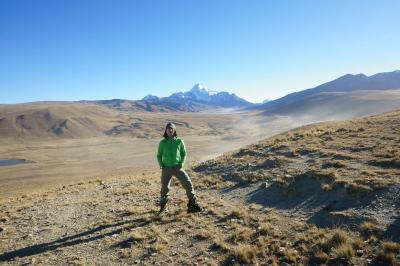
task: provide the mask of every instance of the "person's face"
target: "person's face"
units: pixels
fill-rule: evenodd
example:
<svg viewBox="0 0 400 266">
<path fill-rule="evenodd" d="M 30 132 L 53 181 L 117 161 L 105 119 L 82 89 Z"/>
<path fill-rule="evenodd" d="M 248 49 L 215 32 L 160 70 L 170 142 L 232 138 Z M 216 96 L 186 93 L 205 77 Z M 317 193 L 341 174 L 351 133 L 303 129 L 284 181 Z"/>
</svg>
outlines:
<svg viewBox="0 0 400 266">
<path fill-rule="evenodd" d="M 174 133 L 174 129 L 169 127 L 166 129 L 166 130 L 168 137 L 171 137 L 169 138 L 173 137 Z"/>
</svg>

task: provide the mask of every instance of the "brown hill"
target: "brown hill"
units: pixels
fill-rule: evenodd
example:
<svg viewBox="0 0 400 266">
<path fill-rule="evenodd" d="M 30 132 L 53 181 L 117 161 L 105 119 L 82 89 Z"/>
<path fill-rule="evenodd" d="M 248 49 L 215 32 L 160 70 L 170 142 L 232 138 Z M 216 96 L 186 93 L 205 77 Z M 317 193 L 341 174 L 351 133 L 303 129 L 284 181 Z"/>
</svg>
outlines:
<svg viewBox="0 0 400 266">
<path fill-rule="evenodd" d="M 169 121 L 173 121 L 184 135 L 212 135 L 241 134 L 242 129 L 234 129 L 241 119 L 241 115 L 233 114 L 205 112 L 201 113 L 185 112 L 165 112 L 161 110 L 155 110 L 160 112 L 127 111 L 114 109 L 107 106 L 92 103 L 62 102 L 37 102 L 24 104 L 6 105 L 0 105 L 0 135 L 1 139 L 41 140 L 61 138 L 86 138 L 102 136 L 120 136 L 140 138 L 159 138 L 165 124 Z M 250 113 L 243 116 L 252 116 Z"/>
<path fill-rule="evenodd" d="M 337 120 L 353 118 L 385 112 L 391 111 L 400 108 L 400 90 L 370 90 L 366 91 L 336 92 L 323 92 L 304 97 L 297 100 L 277 105 L 266 106 L 263 110 L 264 114 L 267 115 L 276 114 L 290 116 L 312 122 L 319 121 Z"/>
<path fill-rule="evenodd" d="M 289 94 L 281 98 L 267 102 L 255 108 L 266 110 L 280 109 L 286 105 L 294 104 L 314 95 L 322 93 L 333 92 L 346 92 L 367 91 L 372 90 L 376 91 L 393 90 L 400 89 L 400 71 L 398 70 L 391 72 L 378 73 L 374 75 L 368 76 L 361 74 L 354 75 L 348 74 L 313 88 L 300 91 Z"/>
<path fill-rule="evenodd" d="M 121 116 L 119 113 L 111 109 L 93 104 L 73 103 L 31 103 L 27 104 L 7 105 L 0 105 L 0 136 L 7 138 L 44 138 L 53 137 L 76 138 L 99 136 L 103 131 L 112 127 Z"/>
</svg>

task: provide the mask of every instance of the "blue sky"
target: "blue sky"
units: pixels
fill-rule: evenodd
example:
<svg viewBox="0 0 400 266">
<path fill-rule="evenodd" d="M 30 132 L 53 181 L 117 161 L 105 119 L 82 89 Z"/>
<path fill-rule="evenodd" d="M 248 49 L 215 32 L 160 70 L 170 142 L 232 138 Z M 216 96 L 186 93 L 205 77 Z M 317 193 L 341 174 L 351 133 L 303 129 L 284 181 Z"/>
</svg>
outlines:
<svg viewBox="0 0 400 266">
<path fill-rule="evenodd" d="M 220 0 L 152 1 L 48 0 L 5 0 L 0 2 L 0 103 L 12 103 L 47 100 L 139 99 L 148 94 L 167 96 L 174 92 L 188 90 L 198 81 L 210 89 L 230 91 L 252 102 L 278 98 L 291 92 L 313 87 L 348 73 L 359 73 L 372 74 L 400 69 L 400 1 L 344 1 L 292 1 L 284 0 L 270 1 Z"/>
</svg>

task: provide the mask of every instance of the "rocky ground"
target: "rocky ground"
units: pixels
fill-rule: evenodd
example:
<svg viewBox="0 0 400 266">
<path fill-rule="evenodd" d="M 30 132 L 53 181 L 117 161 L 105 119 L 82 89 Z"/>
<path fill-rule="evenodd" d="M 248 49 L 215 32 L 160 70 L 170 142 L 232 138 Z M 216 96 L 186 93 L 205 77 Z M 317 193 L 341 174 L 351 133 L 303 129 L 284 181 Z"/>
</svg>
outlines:
<svg viewBox="0 0 400 266">
<path fill-rule="evenodd" d="M 159 181 L 157 173 L 111 177 L 88 182 L 82 182 L 62 187 L 39 194 L 30 194 L 3 201 L 0 207 L 2 215 L 0 219 L 0 264 L 23 265 L 27 264 L 54 265 L 136 264 L 141 265 L 231 265 L 247 264 L 270 265 L 294 265 L 327 263 L 334 264 L 350 262 L 359 265 L 398 264 L 400 247 L 398 243 L 381 238 L 381 231 L 372 224 L 363 224 L 364 228 L 354 231 L 350 231 L 344 228 L 318 228 L 300 216 L 284 214 L 273 208 L 266 207 L 261 204 L 246 204 L 239 198 L 226 193 L 226 189 L 202 188 L 204 184 L 201 176 L 192 172 L 194 183 L 199 185 L 198 193 L 199 201 L 204 208 L 201 213 L 191 214 L 186 213 L 186 203 L 184 191 L 176 181 L 172 187 L 173 198 L 166 213 L 156 218 Z M 228 183 L 233 189 L 236 184 Z"/>
</svg>

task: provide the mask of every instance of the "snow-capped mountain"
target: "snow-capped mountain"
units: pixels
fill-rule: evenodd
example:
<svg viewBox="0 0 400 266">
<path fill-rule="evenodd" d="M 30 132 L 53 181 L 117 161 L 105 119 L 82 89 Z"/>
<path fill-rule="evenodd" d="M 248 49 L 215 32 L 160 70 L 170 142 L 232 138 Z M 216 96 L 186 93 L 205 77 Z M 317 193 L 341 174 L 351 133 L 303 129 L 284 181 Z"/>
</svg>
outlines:
<svg viewBox="0 0 400 266">
<path fill-rule="evenodd" d="M 187 111 L 198 111 L 203 109 L 212 108 L 222 107 L 237 108 L 249 107 L 253 105 L 253 104 L 245 100 L 240 98 L 233 93 L 229 93 L 224 91 L 220 92 L 213 90 L 208 89 L 204 86 L 198 83 L 193 86 L 191 90 L 184 92 L 178 92 L 174 93 L 167 97 L 158 98 L 157 96 L 149 95 L 143 98 L 140 102 L 155 104 L 166 106 L 173 106 L 175 109 Z"/>
<path fill-rule="evenodd" d="M 105 105 L 111 108 L 123 111 L 130 111 L 137 112 L 135 111 L 156 112 L 173 112 L 177 111 L 192 112 L 196 112 L 209 109 L 224 108 L 234 108 L 236 109 L 250 107 L 254 106 L 255 104 L 248 102 L 232 93 L 226 92 L 224 91 L 220 92 L 208 89 L 200 84 L 195 84 L 189 91 L 183 92 L 176 92 L 167 97 L 160 97 L 149 94 L 140 100 L 125 100 L 119 99 L 94 101 L 95 103 Z"/>
<path fill-rule="evenodd" d="M 218 94 L 218 92 L 213 90 L 210 90 L 198 83 L 199 84 L 194 85 L 192 89 L 187 93 L 189 93 L 194 96 L 195 99 L 207 101 L 214 95 Z"/>
<path fill-rule="evenodd" d="M 233 93 L 229 93 L 224 91 L 220 92 L 213 90 L 208 89 L 202 85 L 198 83 L 193 86 L 192 89 L 186 92 L 181 92 L 175 93 L 163 99 L 179 101 L 190 103 L 196 102 L 210 105 L 218 107 L 248 107 L 254 104 L 240 98 Z"/>
</svg>

